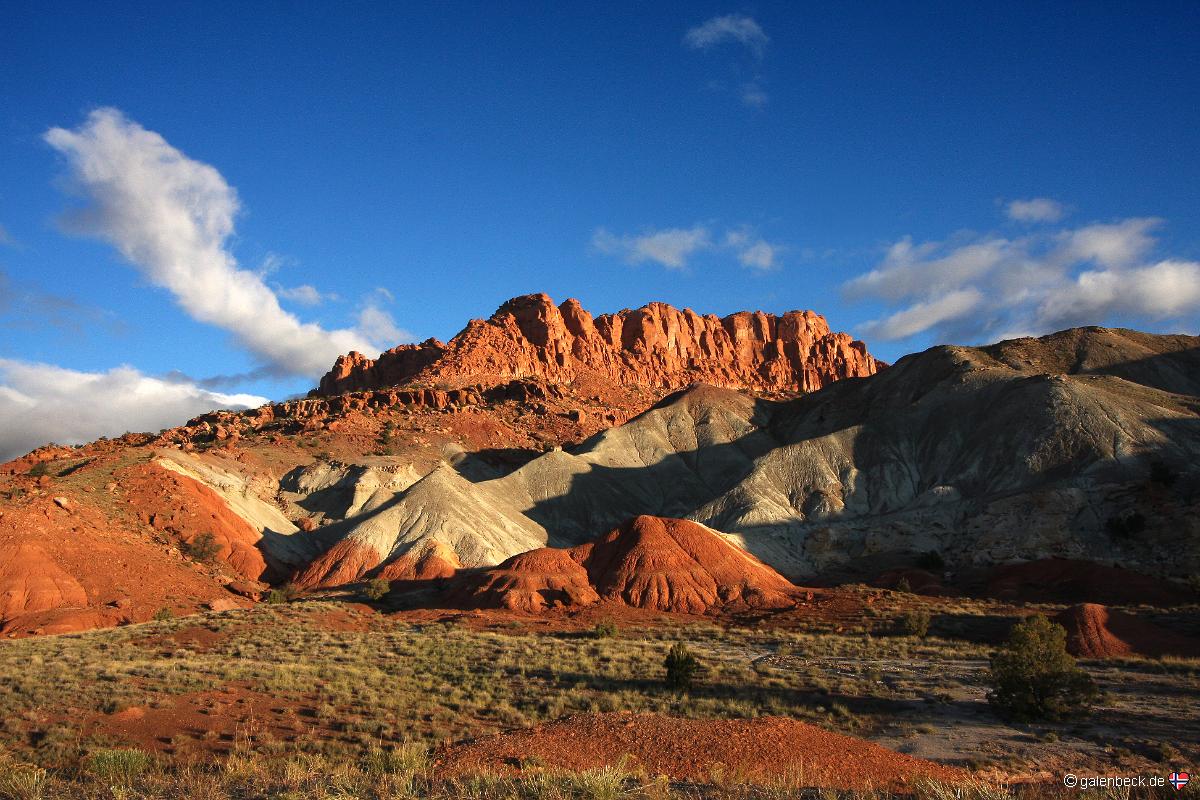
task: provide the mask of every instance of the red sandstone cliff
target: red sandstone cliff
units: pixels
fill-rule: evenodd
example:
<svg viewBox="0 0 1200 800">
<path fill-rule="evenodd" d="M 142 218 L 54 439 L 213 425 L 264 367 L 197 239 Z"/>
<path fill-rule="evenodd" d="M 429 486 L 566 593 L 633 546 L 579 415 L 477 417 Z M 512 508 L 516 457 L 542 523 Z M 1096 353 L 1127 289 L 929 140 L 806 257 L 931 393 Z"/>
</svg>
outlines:
<svg viewBox="0 0 1200 800">
<path fill-rule="evenodd" d="M 870 376 L 882 366 L 867 352 L 865 344 L 843 333 L 832 333 L 823 317 L 811 311 L 794 311 L 778 316 L 761 312 L 741 312 L 722 318 L 657 303 L 594 318 L 572 298 L 557 306 L 544 293 L 510 299 L 488 320 L 473 320 L 447 344 L 431 339 L 418 345 L 401 345 L 372 360 L 356 352 L 340 357 L 313 394 L 328 396 L 351 391 L 382 388 L 413 382 L 485 383 L 530 377 L 565 383 L 588 373 L 622 383 L 668 388 L 681 387 L 697 381 L 730 388 L 813 391 L 839 378 Z"/>
</svg>

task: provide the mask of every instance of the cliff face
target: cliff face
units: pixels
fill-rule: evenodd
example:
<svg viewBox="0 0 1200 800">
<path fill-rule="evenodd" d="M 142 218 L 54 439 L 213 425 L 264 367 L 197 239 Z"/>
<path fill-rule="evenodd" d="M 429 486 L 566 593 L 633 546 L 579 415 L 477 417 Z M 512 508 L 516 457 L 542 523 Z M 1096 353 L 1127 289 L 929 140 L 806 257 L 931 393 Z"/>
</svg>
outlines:
<svg viewBox="0 0 1200 800">
<path fill-rule="evenodd" d="M 340 357 L 313 393 L 328 396 L 350 391 L 388 387 L 416 381 L 487 383 L 530 377 L 566 383 L 588 374 L 623 383 L 667 388 L 680 387 L 698 381 L 730 388 L 812 391 L 840 378 L 871 376 L 883 365 L 867 352 L 865 344 L 843 333 L 832 333 L 823 317 L 811 311 L 793 311 L 780 316 L 758 312 L 741 312 L 722 318 L 654 302 L 638 309 L 593 317 L 572 298 L 557 306 L 544 293 L 510 299 L 488 320 L 473 320 L 447 344 L 432 339 L 417 345 L 401 345 L 372 360 L 356 352 Z"/>
</svg>

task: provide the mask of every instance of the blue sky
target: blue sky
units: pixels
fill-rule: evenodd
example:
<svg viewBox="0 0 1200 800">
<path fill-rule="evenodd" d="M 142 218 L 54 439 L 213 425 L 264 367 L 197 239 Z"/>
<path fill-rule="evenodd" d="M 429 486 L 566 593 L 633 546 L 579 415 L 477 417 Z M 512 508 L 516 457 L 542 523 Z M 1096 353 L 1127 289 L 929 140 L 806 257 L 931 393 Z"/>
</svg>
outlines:
<svg viewBox="0 0 1200 800">
<path fill-rule="evenodd" d="M 1193 3 L 1017 4 L 519 4 L 85 4 L 9 3 L 0 30 L 0 427 L 23 432 L 0 440 L 0 456 L 45 438 L 68 440 L 167 424 L 202 407 L 301 393 L 342 346 L 387 347 L 405 338 L 448 337 L 510 296 L 540 290 L 602 313 L 660 300 L 706 312 L 814 308 L 887 360 L 941 341 L 969 344 L 1085 323 L 1195 332 L 1200 311 L 1200 6 Z"/>
</svg>

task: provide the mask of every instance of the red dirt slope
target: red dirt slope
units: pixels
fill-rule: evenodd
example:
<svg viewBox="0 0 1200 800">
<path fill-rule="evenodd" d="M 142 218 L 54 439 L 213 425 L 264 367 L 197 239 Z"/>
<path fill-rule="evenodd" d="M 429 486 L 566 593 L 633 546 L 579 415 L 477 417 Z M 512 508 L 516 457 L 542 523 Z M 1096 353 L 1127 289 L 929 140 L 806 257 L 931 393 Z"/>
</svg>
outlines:
<svg viewBox="0 0 1200 800">
<path fill-rule="evenodd" d="M 556 606 L 586 606 L 605 599 L 635 607 L 661 611 L 703 614 L 712 609 L 736 607 L 781 608 L 794 604 L 789 594 L 796 588 L 772 569 L 696 522 L 641 515 L 593 542 L 566 550 L 543 548 L 512 557 L 497 567 L 461 577 L 447 597 L 450 604 L 472 608 L 500 608 L 533 612 Z"/>
<path fill-rule="evenodd" d="M 902 789 L 920 776 L 949 782 L 964 779 L 966 772 L 895 752 L 866 741 L 834 733 L 789 718 L 765 717 L 748 720 L 692 720 L 645 714 L 611 713 L 573 716 L 533 728 L 507 733 L 448 748 L 439 753 L 438 771 L 447 776 L 483 771 L 518 773 L 521 762 L 535 759 L 548 768 L 582 770 L 618 764 L 625 755 L 633 759 L 625 764 L 632 770 L 640 766 L 650 775 L 664 774 L 673 779 L 710 783 L 718 773 L 750 781 L 789 780 L 803 786 L 849 789 Z"/>
<path fill-rule="evenodd" d="M 1129 570 L 1080 560 L 1054 558 L 1007 565 L 994 569 L 988 579 L 987 594 L 997 599 L 1030 602 L 1102 603 L 1110 605 L 1147 604 L 1164 607 L 1190 603 L 1195 599 L 1190 592 L 1156 578 Z"/>
<path fill-rule="evenodd" d="M 1163 655 L 1200 656 L 1200 641 L 1166 629 L 1123 612 L 1110 610 L 1101 605 L 1088 603 L 1071 607 L 1056 615 L 1055 620 L 1068 631 L 1067 648 L 1073 655 L 1089 658 L 1107 658 L 1134 655 L 1157 657 Z"/>
</svg>

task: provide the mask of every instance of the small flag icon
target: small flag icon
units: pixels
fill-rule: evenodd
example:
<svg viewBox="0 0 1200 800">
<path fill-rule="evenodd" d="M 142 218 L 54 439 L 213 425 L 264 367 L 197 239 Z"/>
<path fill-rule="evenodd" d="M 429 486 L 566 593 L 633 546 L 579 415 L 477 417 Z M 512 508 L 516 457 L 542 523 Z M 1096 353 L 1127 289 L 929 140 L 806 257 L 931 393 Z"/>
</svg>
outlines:
<svg viewBox="0 0 1200 800">
<path fill-rule="evenodd" d="M 1180 790 L 1189 783 L 1190 777 L 1189 773 L 1185 772 L 1172 772 L 1167 780 L 1176 790 Z"/>
</svg>

